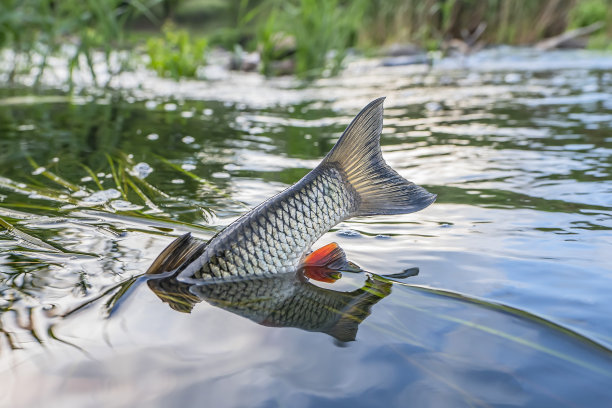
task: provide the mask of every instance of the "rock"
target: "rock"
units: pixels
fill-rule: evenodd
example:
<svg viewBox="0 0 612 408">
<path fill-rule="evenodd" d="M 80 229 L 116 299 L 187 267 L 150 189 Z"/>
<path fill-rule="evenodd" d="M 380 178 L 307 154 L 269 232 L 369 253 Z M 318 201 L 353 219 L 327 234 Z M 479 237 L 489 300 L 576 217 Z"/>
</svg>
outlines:
<svg viewBox="0 0 612 408">
<path fill-rule="evenodd" d="M 379 55 L 385 57 L 396 57 L 413 56 L 418 55 L 426 53 L 422 48 L 414 44 L 408 43 L 403 44 L 397 43 L 389 46 L 385 48 L 381 49 Z"/>
<path fill-rule="evenodd" d="M 431 59 L 425 54 L 419 54 L 417 55 L 405 56 L 401 56 L 386 58 L 382 61 L 382 66 L 399 66 L 419 64 L 431 64 Z"/>
</svg>

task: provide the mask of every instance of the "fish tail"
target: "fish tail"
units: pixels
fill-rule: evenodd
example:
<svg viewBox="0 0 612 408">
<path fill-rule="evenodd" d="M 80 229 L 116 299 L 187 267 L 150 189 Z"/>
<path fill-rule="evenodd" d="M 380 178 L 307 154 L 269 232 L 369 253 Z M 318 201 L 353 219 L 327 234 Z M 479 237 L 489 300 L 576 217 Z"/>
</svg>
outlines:
<svg viewBox="0 0 612 408">
<path fill-rule="evenodd" d="M 352 216 L 395 214 L 409 213 L 418 211 L 428 206 L 435 201 L 437 196 L 405 179 L 389 166 L 383 159 L 380 144 L 380 135 L 382 131 L 384 96 L 371 102 L 360 112 L 347 128 L 336 144 L 326 157 L 321 165 L 335 165 L 345 174 L 348 181 L 358 195 L 359 208 Z"/>
</svg>

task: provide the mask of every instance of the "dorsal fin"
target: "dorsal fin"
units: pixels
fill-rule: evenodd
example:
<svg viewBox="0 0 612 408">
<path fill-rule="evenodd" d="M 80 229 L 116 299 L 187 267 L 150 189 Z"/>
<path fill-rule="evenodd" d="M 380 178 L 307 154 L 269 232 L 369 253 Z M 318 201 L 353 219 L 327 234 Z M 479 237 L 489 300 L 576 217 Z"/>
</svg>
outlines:
<svg viewBox="0 0 612 408">
<path fill-rule="evenodd" d="M 175 270 L 201 255 L 207 243 L 192 237 L 190 233 L 186 233 L 173 241 L 170 245 L 164 249 L 152 264 L 147 271 L 146 274 L 158 274 Z"/>
<path fill-rule="evenodd" d="M 414 212 L 423 209 L 435 201 L 436 195 L 431 194 L 424 189 L 405 179 L 387 165 L 382 156 L 380 145 L 380 135 L 382 130 L 384 97 L 373 101 L 364 108 L 355 118 L 347 128 L 336 144 L 328 154 L 321 165 L 331 164 L 336 166 L 345 173 L 349 183 L 358 193 L 360 200 L 360 205 L 354 216 L 362 215 L 397 214 Z"/>
</svg>

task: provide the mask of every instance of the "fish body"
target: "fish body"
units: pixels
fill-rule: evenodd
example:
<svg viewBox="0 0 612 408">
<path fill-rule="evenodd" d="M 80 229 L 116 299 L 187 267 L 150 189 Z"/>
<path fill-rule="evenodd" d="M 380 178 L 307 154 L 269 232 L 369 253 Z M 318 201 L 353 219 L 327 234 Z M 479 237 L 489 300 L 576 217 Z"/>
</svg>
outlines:
<svg viewBox="0 0 612 408">
<path fill-rule="evenodd" d="M 336 144 L 320 164 L 297 183 L 261 204 L 238 219 L 215 236 L 205 245 L 189 245 L 175 246 L 174 251 L 188 251 L 183 254 L 165 250 L 152 265 L 148 272 L 161 269 L 168 270 L 168 262 L 180 269 L 179 278 L 187 282 L 213 282 L 294 272 L 298 269 L 313 243 L 336 224 L 350 217 L 383 214 L 397 214 L 417 211 L 431 204 L 436 196 L 406 180 L 387 165 L 382 157 L 379 140 L 382 128 L 384 98 L 379 98 L 367 105 L 350 124 Z M 184 262 L 180 265 L 175 261 L 179 259 Z"/>
<path fill-rule="evenodd" d="M 219 278 L 224 279 L 238 276 L 265 275 L 291 272 L 297 269 L 303 257 L 317 239 L 339 222 L 349 217 L 358 208 L 358 200 L 354 192 L 348 188 L 341 172 L 333 166 L 326 166 L 314 170 L 295 185 L 257 207 L 229 226 L 209 242 L 202 256 L 189 265 L 182 275 L 199 279 Z"/>
</svg>

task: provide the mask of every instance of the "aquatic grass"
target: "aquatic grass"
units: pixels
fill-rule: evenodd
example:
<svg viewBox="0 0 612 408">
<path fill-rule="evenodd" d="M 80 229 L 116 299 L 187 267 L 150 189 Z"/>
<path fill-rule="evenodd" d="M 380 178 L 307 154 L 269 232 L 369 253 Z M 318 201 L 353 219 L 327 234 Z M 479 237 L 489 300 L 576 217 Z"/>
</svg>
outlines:
<svg viewBox="0 0 612 408">
<path fill-rule="evenodd" d="M 106 302 L 104 306 L 108 319 L 112 316 L 120 306 L 125 298 L 127 298 L 128 293 L 133 289 L 133 285 L 138 282 L 138 280 L 145 274 L 138 274 L 140 275 L 133 276 L 120 283 L 116 288 L 117 290 L 110 297 Z"/>
<path fill-rule="evenodd" d="M 131 176 L 127 175 L 126 180 L 127 185 L 141 198 L 147 207 L 156 212 L 161 212 L 161 210 L 158 206 L 154 204 L 152 200 L 144 194 L 140 188 L 134 183 Z"/>
<path fill-rule="evenodd" d="M 88 253 L 60 247 L 47 241 L 51 234 L 49 223 L 59 222 L 61 230 L 66 228 L 65 222 L 73 224 L 67 228 L 82 232 L 86 229 L 91 229 L 91 233 L 100 238 L 100 234 L 110 235 L 111 239 L 119 241 L 123 232 L 134 231 L 147 235 L 172 237 L 187 230 L 208 237 L 217 229 L 204 225 L 178 220 L 163 210 L 163 202 L 187 204 L 179 197 L 172 197 L 152 184 L 130 173 L 133 164 L 129 156 L 122 153 L 101 152 L 88 161 L 66 159 L 54 160 L 41 167 L 40 160 L 20 151 L 15 151 L 24 157 L 26 166 L 33 169 L 12 179 L 0 176 L 0 191 L 10 193 L 0 196 L 0 234 L 10 250 L 3 252 L 3 267 L 0 273 L 0 292 L 5 300 L 12 299 L 0 313 L 0 324 L 12 313 L 20 313 L 22 301 L 33 302 L 41 307 L 41 291 L 50 290 L 54 292 L 61 289 L 45 288 L 50 268 L 57 268 L 63 271 L 65 280 L 73 284 L 62 292 L 62 298 L 70 302 L 99 293 L 111 277 L 94 277 L 75 266 L 80 262 L 94 262 L 100 258 L 101 253 Z M 131 204 L 142 201 L 146 208 L 124 210 L 112 204 L 112 199 L 86 200 L 93 195 L 112 187 L 120 191 L 121 198 Z M 18 328 L 19 336 L 29 335 L 32 342 L 43 346 L 49 341 L 63 341 L 50 334 L 47 338 L 43 332 L 30 333 L 27 328 Z M 107 128 L 84 127 L 102 136 L 101 142 L 109 147 L 109 140 L 105 133 Z M 28 348 L 27 342 L 11 334 L 12 338 L 8 341 L 18 347 Z M 204 222 L 210 212 L 203 203 L 193 203 L 192 207 L 197 207 L 203 210 L 200 216 Z M 121 299 L 121 292 L 107 302 L 109 315 L 114 310 L 116 300 Z M 111 186 L 97 176 L 101 172 L 111 175 Z M 121 123 L 112 109 L 107 112 L 113 123 Z M 58 316 L 46 319 L 45 323 L 52 323 Z M 64 177 L 67 168 L 71 170 L 71 177 Z M 108 261 L 112 265 L 116 263 L 111 256 Z M 110 147 L 115 145 L 111 138 Z M 107 228 L 104 224 L 115 226 Z"/>
<path fill-rule="evenodd" d="M 205 184 L 209 188 L 213 184 L 189 171 L 184 169 L 180 166 L 159 155 L 155 155 L 160 161 L 170 167 L 186 176 L 200 183 Z"/>
<path fill-rule="evenodd" d="M 170 199 L 172 197 L 171 196 L 158 188 L 158 187 L 154 186 L 143 179 L 138 177 L 132 177 L 132 180 L 140 184 L 145 187 L 148 191 L 156 195 L 166 199 Z"/>
<path fill-rule="evenodd" d="M 83 209 L 100 211 L 109 214 L 120 213 L 130 218 L 137 219 L 143 222 L 178 226 L 182 229 L 187 228 L 193 231 L 209 231 L 213 229 L 204 225 L 188 223 L 173 219 L 160 208 L 138 185 L 142 186 L 157 196 L 167 200 L 179 202 L 184 202 L 170 196 L 144 180 L 129 173 L 127 169 L 131 162 L 125 155 L 116 157 L 105 154 L 111 176 L 123 199 L 130 202 L 130 190 L 144 203 L 148 211 L 152 211 L 163 217 L 155 216 L 139 210 L 118 211 L 109 207 L 108 203 L 104 202 L 85 205 L 78 199 L 68 194 L 63 190 L 45 185 L 38 180 L 36 185 L 23 183 L 0 177 L 0 187 L 21 195 L 50 201 L 62 204 L 59 208 L 36 203 L 12 202 L 0 202 L 0 207 L 10 214 L 13 209 L 27 210 L 18 216 L 30 219 L 35 219 L 41 215 L 35 215 L 30 211 L 39 211 L 45 214 L 62 214 L 69 213 L 71 217 L 78 216 L 76 210 Z M 70 191 L 88 195 L 93 194 L 90 189 L 75 184 L 46 169 L 43 171 L 39 170 L 37 174 Z M 99 191 L 103 191 L 103 186 L 93 170 L 80 162 L 80 167 L 91 177 Z M 193 203 L 194 206 L 201 209 L 203 215 L 208 216 L 212 214 L 211 210 L 200 203 Z M 31 157 L 28 161 L 35 170 L 41 168 Z M 37 242 L 37 237 L 26 238 L 24 234 L 24 241 Z M 193 176 L 201 182 L 213 187 L 210 183 L 194 175 Z M 5 229 L 13 231 L 10 226 Z M 66 202 L 71 206 L 65 207 Z"/>
<path fill-rule="evenodd" d="M 126 168 L 133 165 L 132 161 L 127 155 L 123 154 L 113 159 L 109 154 L 105 154 L 110 167 L 112 177 L 118 190 L 121 194 L 124 200 L 129 201 L 128 196 L 130 189 L 139 197 L 150 210 L 161 213 L 163 212 L 158 205 L 155 204 L 135 183 L 139 183 L 152 192 L 168 200 L 178 202 L 179 200 L 165 193 L 158 188 L 152 185 L 141 178 L 133 175 Z M 219 191 L 212 184 L 205 180 L 200 178 L 194 174 L 183 169 L 164 159 L 159 156 L 156 156 L 165 163 L 180 171 L 184 174 L 188 173 L 191 177 L 199 182 Z M 210 208 L 194 202 L 193 205 L 202 210 L 207 217 L 213 214 Z"/>
<path fill-rule="evenodd" d="M 128 172 L 124 173 L 126 178 L 126 183 L 136 186 L 134 182 L 141 184 L 144 187 L 151 193 L 157 196 L 163 197 L 165 199 L 172 199 L 172 197 L 158 188 L 152 185 L 142 178 L 133 175 Z M 129 166 L 133 167 L 134 163 L 130 156 L 125 154 L 124 152 L 119 152 L 119 156 L 115 159 L 119 162 L 125 167 Z M 142 194 L 141 199 L 146 202 L 145 197 L 148 201 L 148 197 L 141 191 L 143 190 L 138 189 Z M 160 158 L 162 156 L 154 155 L 154 157 Z M 138 194 L 136 190 L 134 191 Z"/>
<path fill-rule="evenodd" d="M 10 349 L 14 351 L 16 350 L 20 350 L 23 348 L 17 345 L 17 341 L 13 338 L 15 335 L 15 333 L 5 330 L 2 325 L 2 323 L 0 320 L 0 333 L 1 333 L 8 344 Z M 0 349 L 0 353 L 2 351 L 1 347 Z"/>
<path fill-rule="evenodd" d="M 228 194 L 216 187 L 214 184 L 207 180 L 198 176 L 192 172 L 184 169 L 180 166 L 163 157 L 159 155 L 153 155 L 163 163 L 168 166 L 172 168 L 182 174 L 196 181 L 201 184 L 205 185 L 207 188 L 211 190 L 217 194 L 226 198 L 231 198 Z"/>
<path fill-rule="evenodd" d="M 115 168 L 114 161 L 110 156 L 109 154 L 105 154 L 109 164 L 112 177 L 114 181 L 118 191 L 119 191 L 124 199 L 127 200 L 127 195 L 120 180 L 120 178 Z"/>
<path fill-rule="evenodd" d="M 9 331 L 4 328 L 2 318 L 6 313 L 13 313 L 18 327 L 30 336 L 40 346 L 45 348 L 49 338 L 54 340 L 76 348 L 88 355 L 85 350 L 74 344 L 55 335 L 53 331 L 54 323 L 49 324 L 46 331 L 47 339 L 39 330 L 40 325 L 37 321 L 36 313 L 40 310 L 38 307 L 29 306 L 23 307 L 15 307 L 16 297 L 11 295 L 9 303 L 0 308 L 0 332 L 12 351 L 25 349 L 18 343 L 26 344 L 23 339 L 17 339 L 23 335 L 13 331 Z M 27 297 L 34 297 L 33 295 L 16 287 L 14 275 L 11 283 L 11 289 L 18 293 Z M 0 355 L 2 351 L 2 343 L 0 343 Z M 4 279 L 4 285 L 8 282 Z M 0 290 L 1 291 L 7 290 L 5 288 Z"/>
<path fill-rule="evenodd" d="M 140 274 L 135 276 L 131 276 L 117 284 L 113 285 L 100 293 L 100 294 L 94 296 L 75 307 L 68 310 L 61 314 L 61 318 L 66 318 L 81 311 L 94 304 L 105 297 L 111 295 L 105 304 L 107 315 L 106 317 L 110 317 L 112 311 L 118 301 L 128 292 L 130 288 L 143 274 Z M 116 296 L 118 292 L 120 295 Z"/>
<path fill-rule="evenodd" d="M 188 231 L 196 233 L 211 232 L 217 232 L 216 228 L 209 226 L 200 224 L 196 224 L 156 215 L 139 211 L 125 211 L 120 213 L 108 211 L 101 209 L 92 210 L 90 209 L 85 209 L 71 213 L 71 215 L 77 217 L 83 216 L 84 217 L 94 215 L 100 218 L 131 223 L 136 223 L 145 226 L 151 226 L 165 232 L 164 236 L 175 236 L 168 234 L 180 227 L 180 231 Z"/>
<path fill-rule="evenodd" d="M 103 190 L 103 188 L 98 177 L 97 176 L 88 166 L 82 163 L 79 163 L 80 166 L 87 172 L 94 182 L 99 190 Z"/>
<path fill-rule="evenodd" d="M 59 211 L 56 207 L 52 207 L 48 206 L 34 204 L 20 203 L 0 203 L 0 210 L 15 212 L 15 208 L 35 210 L 39 210 L 43 212 L 52 213 Z M 37 214 L 28 214 L 29 219 L 33 219 L 41 216 Z"/>
<path fill-rule="evenodd" d="M 47 187 L 42 188 L 29 184 L 19 182 L 15 182 L 6 178 L 0 177 L 0 188 L 29 197 L 35 196 L 34 197 L 65 204 L 66 202 L 75 205 L 79 202 L 71 196 L 67 195 L 65 191 L 54 189 Z M 30 205 L 25 203 L 16 203 L 16 205 Z M 57 209 L 53 208 L 54 212 Z"/>
<path fill-rule="evenodd" d="M 7 221 L 0 217 L 0 227 L 3 227 L 7 233 L 34 246 L 36 249 L 49 251 L 54 252 L 65 252 L 42 240 L 24 232 L 14 226 Z"/>
<path fill-rule="evenodd" d="M 35 170 L 35 174 L 41 174 L 52 181 L 63 186 L 64 187 L 73 192 L 79 191 L 80 188 L 48 170 L 44 167 L 39 166 L 33 158 L 27 155 L 26 158 L 31 165 Z"/>
<path fill-rule="evenodd" d="M 554 322 L 526 311 L 510 306 L 487 300 L 479 299 L 475 297 L 446 290 L 436 289 L 418 285 L 410 284 L 403 282 L 395 282 L 401 285 L 419 291 L 425 292 L 431 294 L 457 300 L 511 315 L 520 317 L 559 332 L 564 335 L 586 343 L 590 346 L 598 349 L 601 351 L 612 355 L 612 349 L 580 333 Z"/>
<path fill-rule="evenodd" d="M 401 350 L 398 345 L 393 345 L 395 352 L 405 360 L 405 361 L 414 366 L 423 372 L 436 379 L 459 394 L 467 405 L 471 407 L 492 407 L 480 399 L 470 394 L 455 382 L 443 376 L 443 374 L 431 368 L 424 364 L 419 363 L 417 360 Z"/>
<path fill-rule="evenodd" d="M 373 278 L 392 282 L 407 289 L 415 291 L 471 304 L 478 307 L 482 307 L 530 321 L 537 325 L 548 328 L 580 341 L 612 358 L 612 350 L 605 346 L 579 333 L 547 320 L 519 309 L 489 301 L 482 300 L 452 292 L 387 279 L 372 273 Z M 612 378 L 612 372 L 601 368 L 565 353 L 489 326 L 414 305 L 405 295 L 400 304 L 401 306 L 445 321 L 454 323 L 507 340 L 514 343 L 590 370 L 599 374 Z M 406 326 L 405 330 L 409 330 Z"/>
<path fill-rule="evenodd" d="M 93 360 L 94 358 L 93 357 L 88 351 L 81 347 L 73 343 L 61 338 L 55 334 L 54 330 L 55 328 L 55 324 L 51 324 L 47 329 L 47 335 L 49 338 L 61 343 L 69 346 L 76 349 L 82 353 L 89 359 Z"/>
</svg>

